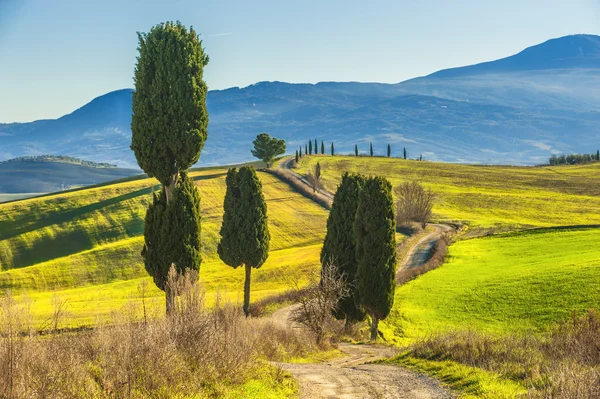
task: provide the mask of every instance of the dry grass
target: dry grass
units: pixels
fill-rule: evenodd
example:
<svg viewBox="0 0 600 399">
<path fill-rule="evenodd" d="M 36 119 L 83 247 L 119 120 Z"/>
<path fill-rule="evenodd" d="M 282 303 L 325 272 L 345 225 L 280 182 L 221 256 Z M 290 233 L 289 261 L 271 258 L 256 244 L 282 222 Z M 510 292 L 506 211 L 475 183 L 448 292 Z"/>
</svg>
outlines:
<svg viewBox="0 0 600 399">
<path fill-rule="evenodd" d="M 178 280 L 180 296 L 177 301 L 173 315 L 166 319 L 145 313 L 145 303 L 132 303 L 124 310 L 113 315 L 111 325 L 99 325 L 92 330 L 76 333 L 59 333 L 60 327 L 69 322 L 57 311 L 49 334 L 39 334 L 33 329 L 27 303 L 16 303 L 9 294 L 5 297 L 0 310 L 0 398 L 126 398 L 221 397 L 232 389 L 242 386 L 268 369 L 275 389 L 285 386 L 285 375 L 267 364 L 267 360 L 283 361 L 290 358 L 305 356 L 316 350 L 311 337 L 301 330 L 293 330 L 264 319 L 246 318 L 239 308 L 223 302 L 217 298 L 215 307 L 208 310 L 204 305 L 204 294 L 193 278 L 187 276 Z"/>
<path fill-rule="evenodd" d="M 600 398 L 600 315 L 592 310 L 582 316 L 573 315 L 569 320 L 559 325 L 544 335 L 526 334 L 503 336 L 495 336 L 473 331 L 456 331 L 432 335 L 417 342 L 410 348 L 410 355 L 417 358 L 440 361 L 449 360 L 497 373 L 503 378 L 521 382 L 529 388 L 529 396 L 535 398 Z"/>
</svg>

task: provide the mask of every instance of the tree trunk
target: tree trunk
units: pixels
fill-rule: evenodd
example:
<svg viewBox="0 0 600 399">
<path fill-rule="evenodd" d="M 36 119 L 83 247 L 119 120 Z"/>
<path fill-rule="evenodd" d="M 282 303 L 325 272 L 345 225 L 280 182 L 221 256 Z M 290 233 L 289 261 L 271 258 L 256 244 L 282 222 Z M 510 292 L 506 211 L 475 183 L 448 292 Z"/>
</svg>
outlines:
<svg viewBox="0 0 600 399">
<path fill-rule="evenodd" d="M 377 339 L 378 331 L 378 325 L 379 319 L 377 315 L 376 314 L 372 314 L 372 315 L 371 336 L 371 338 L 370 336 L 371 341 L 375 341 Z"/>
<path fill-rule="evenodd" d="M 352 327 L 352 323 L 348 317 L 347 317 L 345 321 L 344 330 L 345 333 L 347 334 L 351 332 Z"/>
<path fill-rule="evenodd" d="M 167 203 L 168 204 L 171 200 L 173 195 L 173 191 L 175 187 L 178 180 L 178 174 L 176 174 L 171 177 L 169 184 L 165 185 L 164 185 Z"/>
<path fill-rule="evenodd" d="M 175 308 L 175 296 L 168 284 L 165 285 L 166 305 L 166 312 L 167 316 L 172 316 L 174 312 Z"/>
<path fill-rule="evenodd" d="M 251 269 L 252 269 L 250 265 L 245 265 L 245 272 L 246 272 L 244 288 L 244 302 L 243 309 L 246 316 L 247 318 L 249 315 L 250 292 L 251 274 Z"/>
</svg>

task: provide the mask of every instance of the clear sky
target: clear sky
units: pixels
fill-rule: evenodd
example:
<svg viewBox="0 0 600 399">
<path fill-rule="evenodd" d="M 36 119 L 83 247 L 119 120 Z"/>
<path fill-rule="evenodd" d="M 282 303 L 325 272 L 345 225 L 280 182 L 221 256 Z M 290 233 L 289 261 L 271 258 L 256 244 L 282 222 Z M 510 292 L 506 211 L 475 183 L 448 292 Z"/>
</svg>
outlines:
<svg viewBox="0 0 600 399">
<path fill-rule="evenodd" d="M 34 0 L 0 0 L 0 122 L 26 121 L 59 117 L 110 91 L 133 86 L 132 78 L 137 50 L 137 31 L 146 31 L 155 24 L 168 20 L 179 20 L 202 34 L 204 44 L 211 61 L 204 72 L 210 90 L 235 86 L 242 87 L 260 81 L 314 82 L 323 81 L 361 81 L 394 83 L 449 67 L 460 66 L 504 57 L 551 38 L 577 33 L 600 34 L 600 0 L 310 0 Z"/>
</svg>

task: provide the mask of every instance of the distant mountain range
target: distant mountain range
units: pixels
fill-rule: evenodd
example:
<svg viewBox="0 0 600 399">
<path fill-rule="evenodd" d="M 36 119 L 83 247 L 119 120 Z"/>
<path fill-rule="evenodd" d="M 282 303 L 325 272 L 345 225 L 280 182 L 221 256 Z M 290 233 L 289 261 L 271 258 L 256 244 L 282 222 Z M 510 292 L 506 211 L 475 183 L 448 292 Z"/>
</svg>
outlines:
<svg viewBox="0 0 600 399">
<path fill-rule="evenodd" d="M 511 164 L 534 164 L 546 162 L 550 154 L 594 151 L 600 147 L 600 36 L 573 35 L 547 41 L 507 58 L 466 67 L 448 69 L 397 84 L 324 82 L 316 84 L 293 84 L 278 82 L 262 82 L 243 88 L 209 91 L 207 101 L 209 116 L 209 136 L 200 159 L 200 165 L 228 164 L 251 160 L 251 143 L 256 134 L 264 131 L 287 141 L 289 154 L 310 139 L 333 141 L 338 152 L 352 152 L 355 144 L 365 153 L 371 141 L 377 154 L 384 154 L 388 142 L 392 147 L 393 156 L 399 156 L 405 146 L 411 159 L 422 154 L 425 159 L 455 162 Z M 133 168 L 138 168 L 130 148 L 131 88 L 100 96 L 81 108 L 56 120 L 42 120 L 29 123 L 0 124 L 0 160 L 26 155 L 61 154 Z"/>
</svg>

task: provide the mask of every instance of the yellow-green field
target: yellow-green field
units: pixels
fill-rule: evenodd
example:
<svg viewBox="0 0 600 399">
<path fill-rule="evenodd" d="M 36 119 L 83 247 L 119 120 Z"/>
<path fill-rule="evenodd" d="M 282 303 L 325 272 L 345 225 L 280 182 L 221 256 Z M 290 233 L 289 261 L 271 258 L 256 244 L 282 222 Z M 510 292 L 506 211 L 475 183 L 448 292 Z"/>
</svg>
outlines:
<svg viewBox="0 0 600 399">
<path fill-rule="evenodd" d="M 511 233 L 460 241 L 451 246 L 446 263 L 442 266 L 397 289 L 394 310 L 387 322 L 398 338 L 408 339 L 434 332 L 452 329 L 471 329 L 493 333 L 540 332 L 560 321 L 568 319 L 572 312 L 600 308 L 600 228 L 584 229 L 545 229 Z"/>
<path fill-rule="evenodd" d="M 156 180 L 147 178 L 0 205 L 0 286 L 2 290 L 11 289 L 14 295 L 30 300 L 32 312 L 40 322 L 49 317 L 53 309 L 53 301 L 66 302 L 71 326 L 89 325 L 132 300 L 139 300 L 139 284 L 147 281 L 147 295 L 157 299 L 149 301 L 162 310 L 163 302 L 162 294 L 147 276 L 140 256 L 145 210 L 151 199 L 151 191 L 158 188 Z M 286 184 L 269 174 L 259 172 L 267 202 L 271 236 L 270 257 L 263 267 L 253 273 L 252 300 L 287 289 L 295 276 L 302 279 L 306 273 L 317 269 L 320 246 L 324 237 L 327 212 L 321 207 L 296 193 Z M 225 169 L 211 169 L 191 173 L 201 192 L 203 217 L 202 226 L 203 260 L 199 276 L 210 298 L 217 290 L 229 299 L 238 300 L 243 287 L 243 272 L 224 265 L 216 254 L 225 188 Z"/>
<path fill-rule="evenodd" d="M 297 173 L 306 174 L 316 163 L 320 162 L 323 182 L 328 190 L 334 193 L 344 171 L 382 175 L 390 179 L 394 187 L 405 181 L 417 180 L 436 193 L 437 199 L 434 209 L 434 219 L 441 221 L 458 221 L 468 224 L 471 228 L 509 230 L 531 227 L 544 227 L 589 224 L 600 224 L 600 163 L 574 166 L 539 167 L 483 166 L 413 161 L 393 158 L 336 156 L 313 156 L 302 158 Z"/>
</svg>

